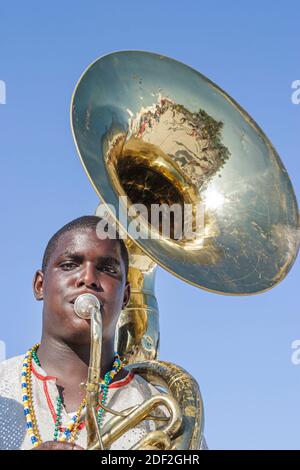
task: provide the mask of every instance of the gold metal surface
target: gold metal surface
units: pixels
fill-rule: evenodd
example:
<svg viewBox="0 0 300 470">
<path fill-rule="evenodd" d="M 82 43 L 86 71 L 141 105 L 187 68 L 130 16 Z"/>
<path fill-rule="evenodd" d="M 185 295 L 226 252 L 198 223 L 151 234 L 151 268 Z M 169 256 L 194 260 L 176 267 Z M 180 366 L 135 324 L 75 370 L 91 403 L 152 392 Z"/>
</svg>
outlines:
<svg viewBox="0 0 300 470">
<path fill-rule="evenodd" d="M 132 291 L 129 305 L 121 315 L 117 328 L 116 343 L 119 353 L 127 359 L 129 368 L 167 391 L 160 399 L 170 412 L 170 422 L 151 433 L 133 448 L 138 449 L 198 449 L 202 435 L 204 419 L 202 401 L 198 385 L 188 373 L 174 364 L 158 361 L 159 337 L 158 309 L 154 291 L 156 263 L 181 279 L 211 292 L 228 295 L 250 295 L 271 289 L 286 276 L 295 261 L 299 248 L 299 216 L 296 198 L 286 170 L 273 146 L 258 125 L 231 97 L 200 73 L 181 63 L 164 56 L 140 51 L 124 51 L 110 54 L 97 60 L 87 68 L 78 82 L 72 98 L 71 125 L 74 139 L 83 166 L 94 188 L 107 209 L 109 217 L 122 233 L 128 233 L 127 245 L 130 257 L 129 275 Z M 142 419 L 146 419 L 158 403 L 157 397 L 112 418 L 102 431 L 102 442 L 106 447 Z M 155 205 L 176 205 L 182 210 L 171 220 L 169 237 L 164 231 L 169 215 L 163 213 L 156 221 L 150 209 Z M 178 228 L 182 229 L 186 204 L 191 206 L 190 222 L 194 232 L 194 238 L 178 237 Z M 203 224 L 199 227 L 196 208 L 200 205 L 204 206 Z M 148 212 L 138 217 L 134 208 L 142 203 Z"/>
<path fill-rule="evenodd" d="M 140 363 L 128 366 L 129 369 L 141 375 L 149 382 L 162 388 L 173 397 L 180 406 L 181 420 L 181 427 L 178 433 L 173 437 L 171 448 L 180 450 L 189 449 L 199 449 L 201 439 L 203 435 L 204 425 L 204 412 L 202 399 L 198 385 L 194 378 L 186 371 L 182 368 L 174 364 L 164 361 L 147 361 Z"/>
<path fill-rule="evenodd" d="M 181 423 L 181 415 L 179 406 L 176 400 L 170 396 L 164 395 L 160 395 L 154 396 L 146 400 L 140 405 L 126 411 L 127 416 L 125 418 L 117 416 L 113 418 L 107 423 L 103 429 L 102 440 L 104 447 L 107 448 L 116 440 L 129 430 L 138 424 L 143 420 L 147 419 L 150 413 L 158 407 L 162 406 L 166 407 L 170 415 L 170 418 L 167 423 L 159 431 L 159 433 L 152 435 L 152 445 L 154 436 L 155 437 L 157 448 L 171 443 L 171 438 L 179 431 Z M 135 449 L 143 450 L 143 445 L 144 441 L 135 444 Z M 96 446 L 90 449 L 92 450 L 96 450 Z M 145 442 L 145 446 L 150 443 Z"/>
<path fill-rule="evenodd" d="M 143 216 L 137 221 L 134 216 L 124 212 L 124 207 L 119 207 L 116 216 L 119 227 L 125 230 L 139 223 L 141 235 L 135 242 L 150 258 L 181 279 L 212 292 L 231 295 L 250 295 L 271 289 L 286 276 L 296 258 L 299 247 L 299 216 L 297 202 L 287 171 L 269 140 L 252 118 L 227 94 L 203 75 L 178 61 L 157 54 L 135 51 L 125 51 L 110 54 L 95 61 L 83 74 L 77 85 L 72 98 L 71 117 L 72 131 L 80 158 L 93 186 L 104 203 L 117 208 L 120 196 L 128 196 L 129 207 L 142 203 L 148 208 L 153 204 L 203 204 L 205 209 L 203 230 L 196 231 L 194 240 L 177 239 L 174 233 L 181 221 L 179 216 L 174 220 L 170 239 L 163 235 L 161 221 L 157 226 Z M 147 237 L 150 230 L 162 236 L 154 239 Z M 129 237 L 134 239 L 132 231 L 128 230 Z"/>
<path fill-rule="evenodd" d="M 128 366 L 129 370 L 142 376 L 148 381 L 164 390 L 164 394 L 159 394 L 146 400 L 142 404 L 123 411 L 122 415 L 118 414 L 107 422 L 102 431 L 102 443 L 106 449 L 125 432 L 135 426 L 143 419 L 149 419 L 149 415 L 158 407 L 164 407 L 168 410 L 169 418 L 166 425 L 163 419 L 162 424 L 157 430 L 152 432 L 134 446 L 131 450 L 162 449 L 176 449 L 181 450 L 188 449 L 195 450 L 199 448 L 204 426 L 203 404 L 198 385 L 191 375 L 175 364 L 161 361 L 147 361 Z M 90 450 L 98 449 L 97 443 Z"/>
<path fill-rule="evenodd" d="M 131 286 L 131 294 L 129 303 L 120 316 L 116 330 L 116 348 L 121 356 L 129 363 L 134 363 L 143 360 L 153 360 L 158 358 L 159 350 L 159 315 L 157 302 L 154 291 L 155 275 L 157 265 L 146 255 L 142 252 L 138 246 L 129 241 L 126 243 L 129 254 L 129 263 L 128 280 Z"/>
<path fill-rule="evenodd" d="M 101 373 L 102 338 L 102 318 L 100 309 L 93 308 L 90 323 L 91 321 L 91 340 L 90 361 L 88 371 L 88 376 L 86 388 L 86 419 L 87 441 L 87 448 L 88 450 L 97 444 L 98 448 L 103 448 L 101 437 L 98 427 L 96 411 L 98 406 L 99 394 L 99 381 Z"/>
</svg>

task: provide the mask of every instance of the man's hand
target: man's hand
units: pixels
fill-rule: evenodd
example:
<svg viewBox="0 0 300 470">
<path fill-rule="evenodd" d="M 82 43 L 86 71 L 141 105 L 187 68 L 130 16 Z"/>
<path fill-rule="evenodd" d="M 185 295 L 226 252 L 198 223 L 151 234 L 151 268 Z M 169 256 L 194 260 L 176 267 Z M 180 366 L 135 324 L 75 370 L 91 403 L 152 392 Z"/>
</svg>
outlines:
<svg viewBox="0 0 300 470">
<path fill-rule="evenodd" d="M 33 450 L 84 450 L 83 448 L 73 443 L 54 441 L 47 441 L 32 449 Z"/>
</svg>

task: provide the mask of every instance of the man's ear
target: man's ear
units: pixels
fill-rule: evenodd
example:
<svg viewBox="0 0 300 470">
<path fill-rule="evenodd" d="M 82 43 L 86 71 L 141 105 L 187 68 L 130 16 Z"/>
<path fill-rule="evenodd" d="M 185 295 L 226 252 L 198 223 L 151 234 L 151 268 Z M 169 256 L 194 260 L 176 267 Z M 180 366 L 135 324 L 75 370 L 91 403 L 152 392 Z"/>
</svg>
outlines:
<svg viewBox="0 0 300 470">
<path fill-rule="evenodd" d="M 42 271 L 41 270 L 37 270 L 34 276 L 33 283 L 33 290 L 36 300 L 43 300 L 43 279 L 44 275 Z"/>
<path fill-rule="evenodd" d="M 122 304 L 122 309 L 124 309 L 127 305 L 130 299 L 131 287 L 129 282 L 126 282 L 125 288 L 124 291 L 123 303 Z"/>
</svg>

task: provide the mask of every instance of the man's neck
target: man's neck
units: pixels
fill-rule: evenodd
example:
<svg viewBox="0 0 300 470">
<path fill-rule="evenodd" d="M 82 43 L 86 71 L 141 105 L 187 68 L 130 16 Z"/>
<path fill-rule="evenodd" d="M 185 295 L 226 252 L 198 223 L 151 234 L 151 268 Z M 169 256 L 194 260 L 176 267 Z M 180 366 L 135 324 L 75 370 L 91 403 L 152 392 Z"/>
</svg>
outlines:
<svg viewBox="0 0 300 470">
<path fill-rule="evenodd" d="M 38 357 L 42 367 L 48 375 L 57 377 L 59 384 L 75 384 L 86 383 L 87 379 L 90 353 L 90 345 L 74 345 L 68 344 L 56 338 L 45 336 L 41 339 L 41 344 L 38 350 Z M 108 343 L 103 341 L 102 347 L 101 368 L 101 378 L 103 378 L 106 372 L 112 369 L 114 354 L 114 346 L 111 341 Z"/>
</svg>

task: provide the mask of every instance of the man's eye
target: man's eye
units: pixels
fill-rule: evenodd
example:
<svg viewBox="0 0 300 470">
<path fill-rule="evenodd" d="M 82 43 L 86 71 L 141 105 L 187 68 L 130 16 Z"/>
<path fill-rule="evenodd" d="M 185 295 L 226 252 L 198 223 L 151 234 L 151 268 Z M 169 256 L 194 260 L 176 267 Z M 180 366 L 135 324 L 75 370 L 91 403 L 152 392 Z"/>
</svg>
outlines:
<svg viewBox="0 0 300 470">
<path fill-rule="evenodd" d="M 65 270 L 70 270 L 74 268 L 75 266 L 76 268 L 76 264 L 72 262 L 65 262 L 61 264 L 60 267 Z"/>
<path fill-rule="evenodd" d="M 106 265 L 99 268 L 106 272 L 112 273 L 113 274 L 117 272 L 115 268 L 112 266 Z"/>
</svg>

